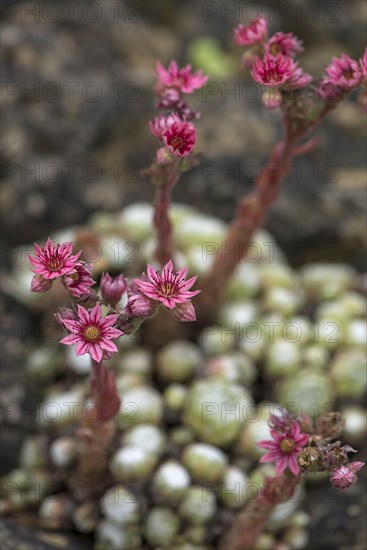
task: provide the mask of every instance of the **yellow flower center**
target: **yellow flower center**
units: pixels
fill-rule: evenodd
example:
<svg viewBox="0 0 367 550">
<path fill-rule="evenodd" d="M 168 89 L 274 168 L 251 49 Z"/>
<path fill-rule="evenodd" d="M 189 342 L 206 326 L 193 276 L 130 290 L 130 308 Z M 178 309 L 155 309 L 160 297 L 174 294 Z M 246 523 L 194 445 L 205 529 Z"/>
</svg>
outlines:
<svg viewBox="0 0 367 550">
<path fill-rule="evenodd" d="M 79 281 L 80 277 L 78 272 L 77 272 L 73 274 L 69 274 L 68 277 L 70 277 L 74 282 L 75 283 Z"/>
<path fill-rule="evenodd" d="M 176 149 L 180 149 L 184 144 L 184 140 L 181 138 L 177 136 L 176 136 L 172 139 L 171 143 L 172 147 Z"/>
<path fill-rule="evenodd" d="M 83 333 L 85 339 L 90 342 L 94 342 L 100 339 L 101 332 L 99 327 L 94 325 L 89 325 L 91 326 L 86 327 Z"/>
<path fill-rule="evenodd" d="M 294 450 L 295 446 L 296 446 L 294 441 L 286 438 L 281 441 L 280 446 L 281 451 L 285 453 L 290 453 Z"/>
<path fill-rule="evenodd" d="M 276 55 L 281 52 L 281 48 L 280 44 L 277 43 L 273 43 L 270 48 L 270 51 L 272 55 Z"/>
<path fill-rule="evenodd" d="M 175 289 L 175 285 L 171 283 L 164 283 L 160 285 L 160 294 L 167 297 L 172 295 L 173 294 L 174 294 Z"/>
<path fill-rule="evenodd" d="M 61 268 L 63 267 L 63 262 L 56 258 L 51 258 L 48 263 L 47 266 L 50 270 L 51 271 L 57 271 Z"/>
<path fill-rule="evenodd" d="M 349 80 L 353 79 L 354 75 L 352 71 L 351 70 L 347 70 L 343 72 L 343 76 L 348 80 Z"/>
</svg>

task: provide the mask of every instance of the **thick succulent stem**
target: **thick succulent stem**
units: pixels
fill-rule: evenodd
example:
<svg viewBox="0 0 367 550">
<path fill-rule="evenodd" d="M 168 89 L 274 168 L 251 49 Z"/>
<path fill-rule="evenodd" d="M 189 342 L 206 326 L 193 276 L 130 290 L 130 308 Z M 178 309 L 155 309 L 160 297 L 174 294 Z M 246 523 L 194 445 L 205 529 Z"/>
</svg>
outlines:
<svg viewBox="0 0 367 550">
<path fill-rule="evenodd" d="M 120 406 L 121 401 L 117 393 L 115 375 L 101 363 L 97 363 L 91 359 L 92 367 L 90 382 L 91 404 L 84 410 L 82 424 L 78 431 L 79 442 L 78 465 L 75 479 L 71 480 L 74 484 L 77 500 L 79 491 L 81 500 L 85 487 L 93 483 L 98 491 L 99 484 L 103 488 L 108 466 L 109 455 L 108 448 L 115 434 L 117 426 L 115 418 Z"/>
<path fill-rule="evenodd" d="M 238 514 L 228 535 L 223 538 L 220 545 L 220 550 L 253 550 L 257 540 L 264 528 L 276 505 L 287 501 L 295 495 L 299 484 L 299 478 L 287 471 L 287 473 L 267 479 L 261 492 L 255 500 L 247 505 L 245 509 Z"/>
<path fill-rule="evenodd" d="M 252 240 L 255 230 L 263 225 L 269 206 L 274 203 L 278 195 L 284 171 L 291 157 L 292 142 L 286 141 L 280 141 L 273 149 L 269 161 L 262 170 L 257 179 L 254 191 L 240 200 L 237 206 L 235 217 L 229 227 L 226 239 L 215 256 L 211 271 L 202 285 L 205 290 L 198 299 L 200 303 L 199 312 L 203 316 L 201 320 L 205 322 L 212 322 L 217 308 L 223 297 L 223 290 L 238 264 L 246 256 L 246 251 Z"/>
<path fill-rule="evenodd" d="M 165 265 L 169 260 L 173 258 L 172 235 L 172 228 L 169 216 L 169 209 L 171 197 L 171 191 L 178 181 L 179 175 L 176 164 L 174 163 L 167 167 L 167 176 L 166 181 L 162 184 L 157 186 L 156 197 L 154 209 L 154 216 L 153 220 L 157 235 L 157 244 L 155 252 L 155 257 L 161 266 Z"/>
<path fill-rule="evenodd" d="M 272 150 L 269 160 L 264 166 L 255 183 L 255 188 L 253 192 L 239 200 L 234 218 L 229 227 L 226 238 L 215 255 L 213 265 L 210 272 L 202 283 L 202 288 L 206 290 L 197 299 L 199 318 L 202 324 L 211 324 L 215 319 L 215 315 L 224 298 L 224 292 L 228 282 L 238 264 L 246 255 L 246 251 L 252 240 L 255 231 L 263 225 L 269 208 L 277 199 L 284 173 L 288 164 L 294 156 L 306 153 L 314 147 L 317 142 L 314 138 L 298 146 L 299 141 L 306 137 L 324 118 L 333 106 L 325 105 L 315 121 L 296 131 L 291 131 L 291 121 L 285 112 L 283 120 L 284 140 L 278 142 Z"/>
</svg>

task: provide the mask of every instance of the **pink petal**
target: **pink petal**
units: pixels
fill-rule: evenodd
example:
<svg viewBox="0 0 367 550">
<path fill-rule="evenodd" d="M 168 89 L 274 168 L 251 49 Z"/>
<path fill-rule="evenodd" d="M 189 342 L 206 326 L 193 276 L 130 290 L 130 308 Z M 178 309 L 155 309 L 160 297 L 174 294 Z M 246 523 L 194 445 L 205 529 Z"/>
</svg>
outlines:
<svg viewBox="0 0 367 550">
<path fill-rule="evenodd" d="M 96 304 L 92 309 L 90 312 L 90 319 L 92 322 L 93 323 L 98 323 L 102 316 L 102 310 L 100 304 Z"/>
<path fill-rule="evenodd" d="M 288 463 L 288 459 L 286 457 L 282 457 L 276 464 L 276 468 L 275 469 L 277 474 L 279 474 L 283 472 L 287 467 Z"/>
<path fill-rule="evenodd" d="M 99 344 L 102 349 L 112 353 L 117 352 L 118 350 L 115 344 L 109 340 L 105 339 L 104 339 L 100 341 Z"/>
<path fill-rule="evenodd" d="M 180 290 L 189 290 L 195 283 L 198 277 L 196 276 L 194 276 L 192 277 L 180 285 Z"/>
<path fill-rule="evenodd" d="M 75 351 L 77 356 L 83 355 L 87 353 L 89 353 L 88 352 L 90 345 L 88 342 L 82 341 L 78 341 L 80 342 L 76 343 Z"/>
<path fill-rule="evenodd" d="M 173 272 L 174 270 L 174 268 L 172 260 L 169 260 L 165 265 L 163 268 L 162 272 L 166 272 L 168 271 Z"/>
<path fill-rule="evenodd" d="M 274 462 L 274 457 L 269 452 L 261 457 L 259 461 L 262 463 L 267 463 Z"/>
<path fill-rule="evenodd" d="M 167 308 L 172 309 L 176 307 L 176 302 L 174 299 L 165 297 L 160 297 L 159 299 Z"/>
<path fill-rule="evenodd" d="M 99 325 L 102 328 L 108 328 L 114 324 L 115 324 L 119 316 L 118 314 L 111 314 L 100 320 Z"/>
<path fill-rule="evenodd" d="M 74 334 L 71 334 L 66 336 L 59 342 L 68 345 L 73 345 L 80 341 L 78 336 Z"/>
<path fill-rule="evenodd" d="M 183 268 L 177 272 L 177 277 L 180 281 L 181 279 L 184 280 L 186 278 L 188 270 L 186 269 L 188 268 Z"/>
<path fill-rule="evenodd" d="M 120 337 L 123 333 L 121 330 L 114 328 L 109 328 L 103 335 L 111 339 L 115 339 Z"/>
<path fill-rule="evenodd" d="M 78 304 L 77 307 L 78 312 L 78 316 L 83 323 L 86 324 L 90 323 L 90 319 L 88 311 L 82 306 Z"/>
<path fill-rule="evenodd" d="M 102 359 L 102 351 L 101 347 L 97 344 L 93 344 L 90 346 L 90 350 L 89 352 L 94 360 L 99 363 Z"/>
<path fill-rule="evenodd" d="M 159 275 L 153 267 L 149 264 L 147 266 L 147 274 L 150 281 L 152 281 L 152 283 L 156 284 L 160 283 L 161 279 L 160 275 Z"/>
<path fill-rule="evenodd" d="M 289 469 L 294 475 L 298 475 L 300 470 L 299 466 L 296 460 L 296 457 L 293 453 L 288 459 L 288 467 Z"/>
<path fill-rule="evenodd" d="M 258 442 L 257 441 L 257 446 L 259 446 L 261 448 L 267 449 L 271 449 L 274 445 L 275 444 L 271 441 L 266 440 L 262 440 Z"/>
<path fill-rule="evenodd" d="M 79 331 L 81 327 L 79 321 L 72 320 L 68 319 L 63 319 L 62 321 L 64 326 L 69 330 L 75 333 Z"/>
</svg>

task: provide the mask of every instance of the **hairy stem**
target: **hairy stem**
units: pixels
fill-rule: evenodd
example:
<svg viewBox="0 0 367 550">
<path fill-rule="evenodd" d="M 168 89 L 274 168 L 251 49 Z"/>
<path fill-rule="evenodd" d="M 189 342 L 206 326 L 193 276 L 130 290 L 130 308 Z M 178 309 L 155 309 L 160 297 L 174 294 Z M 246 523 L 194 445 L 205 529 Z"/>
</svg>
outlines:
<svg viewBox="0 0 367 550">
<path fill-rule="evenodd" d="M 287 501 L 295 495 L 299 484 L 299 478 L 288 472 L 268 479 L 267 479 L 263 488 L 257 498 L 246 506 L 244 510 L 239 513 L 234 521 L 230 531 L 223 539 L 220 544 L 220 550 L 253 550 L 257 540 L 274 510 L 277 504 Z"/>
<path fill-rule="evenodd" d="M 254 191 L 240 200 L 237 206 L 235 217 L 229 227 L 226 239 L 215 256 L 213 265 L 210 272 L 202 286 L 206 289 L 199 297 L 200 306 L 198 310 L 202 315 L 201 321 L 208 322 L 213 321 L 217 309 L 223 298 L 223 291 L 227 282 L 232 275 L 238 263 L 245 257 L 247 248 L 251 242 L 255 230 L 263 225 L 267 211 L 270 205 L 274 203 L 278 195 L 280 185 L 284 171 L 291 157 L 292 142 L 286 140 L 276 144 L 272 151 L 270 158 L 257 178 Z"/>
<path fill-rule="evenodd" d="M 215 315 L 223 300 L 226 286 L 236 267 L 245 256 L 248 247 L 252 241 L 254 232 L 263 225 L 269 208 L 277 200 L 281 183 L 286 169 L 293 156 L 302 154 L 311 150 L 317 140 L 311 140 L 301 145 L 297 145 L 299 141 L 309 134 L 324 118 L 333 107 L 326 104 L 319 114 L 318 119 L 300 131 L 292 132 L 290 128 L 290 122 L 285 114 L 283 119 L 284 139 L 276 144 L 272 150 L 269 160 L 264 166 L 255 183 L 255 188 L 253 192 L 239 200 L 234 218 L 229 227 L 226 238 L 215 255 L 213 265 L 209 273 L 201 284 L 205 291 L 201 293 L 197 300 L 199 320 L 202 324 L 211 324 L 215 319 Z"/>
<path fill-rule="evenodd" d="M 175 163 L 173 163 L 167 167 L 167 177 L 165 183 L 157 187 L 153 221 L 156 230 L 157 238 L 157 244 L 155 252 L 155 257 L 161 266 L 165 265 L 169 260 L 173 258 L 172 233 L 172 228 L 169 216 L 169 209 L 171 198 L 171 191 L 178 181 L 179 173 Z"/>
<path fill-rule="evenodd" d="M 91 402 L 85 410 L 81 426 L 78 431 L 79 444 L 78 463 L 77 471 L 75 476 L 76 486 L 81 495 L 88 484 L 95 483 L 98 492 L 99 486 L 103 487 L 108 467 L 109 455 L 108 448 L 115 434 L 117 426 L 115 418 L 120 406 L 121 401 L 117 392 L 115 375 L 101 363 L 96 363 L 92 358 L 91 363 L 90 392 Z"/>
</svg>

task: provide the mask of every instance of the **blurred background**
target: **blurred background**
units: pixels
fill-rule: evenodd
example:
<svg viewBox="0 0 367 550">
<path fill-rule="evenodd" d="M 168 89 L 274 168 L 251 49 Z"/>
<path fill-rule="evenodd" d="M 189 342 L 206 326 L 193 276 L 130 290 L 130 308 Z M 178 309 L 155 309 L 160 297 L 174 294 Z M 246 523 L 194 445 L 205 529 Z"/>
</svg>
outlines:
<svg viewBox="0 0 367 550">
<path fill-rule="evenodd" d="M 3 2 L 2 54 L 3 94 L 2 153 L 3 157 L 2 210 L 3 233 L 6 241 L 13 243 L 42 239 L 50 230 L 85 221 L 98 208 L 114 211 L 136 200 L 152 200 L 152 186 L 138 174 L 152 161 L 157 142 L 148 129 L 148 120 L 155 116 L 152 88 L 156 59 L 166 64 L 175 57 L 181 64 L 190 62 L 210 76 L 210 87 L 195 94 L 195 104 L 203 113 L 198 126 L 203 164 L 185 175 L 175 192 L 175 199 L 195 205 L 226 220 L 231 218 L 237 197 L 250 188 L 277 135 L 279 114 L 262 109 L 258 88 L 241 68 L 242 49 L 232 42 L 232 29 L 242 20 L 263 13 L 269 17 L 271 31 L 295 32 L 304 42 L 305 50 L 300 59 L 306 70 L 319 76 L 332 57 L 344 52 L 357 59 L 362 55 L 365 43 L 366 4 L 362 1 L 233 2 L 148 0 L 103 2 L 75 2 L 74 8 L 62 2 Z M 271 212 L 267 225 L 288 254 L 291 262 L 299 263 L 326 258 L 331 261 L 346 260 L 363 269 L 365 186 L 363 131 L 365 120 L 353 96 L 335 110 L 318 132 L 320 143 L 314 152 L 294 161 L 285 182 L 281 198 Z"/>
<path fill-rule="evenodd" d="M 1 46 L 2 62 L 2 134 L 1 209 L 3 244 L 2 251 L 3 271 L 11 267 L 12 249 L 22 243 L 45 240 L 49 233 L 66 226 L 82 224 L 94 213 L 102 210 L 114 212 L 135 201 L 152 201 L 153 188 L 139 172 L 152 162 L 158 143 L 150 133 L 147 122 L 156 115 L 152 89 L 156 59 L 167 65 L 172 58 L 182 64 L 191 63 L 210 76 L 210 86 L 194 95 L 193 104 L 203 114 L 197 125 L 202 153 L 202 164 L 184 175 L 174 194 L 174 200 L 191 204 L 226 221 L 230 220 L 238 197 L 251 189 L 257 173 L 279 133 L 279 113 L 264 111 L 257 88 L 241 67 L 242 49 L 232 42 L 233 26 L 260 13 L 269 18 L 271 31 L 293 32 L 303 40 L 305 49 L 299 60 L 307 72 L 320 76 L 332 57 L 344 52 L 357 60 L 363 54 L 366 40 L 366 3 L 361 0 L 247 2 L 188 0 L 105 0 L 65 2 L 4 0 L 1 5 L 2 27 Z M 365 118 L 352 95 L 332 112 L 318 132 L 320 142 L 317 149 L 291 164 L 280 198 L 269 214 L 267 226 L 288 256 L 290 263 L 297 266 L 311 261 L 348 262 L 363 273 L 365 269 L 366 225 Z M 309 504 L 314 508 L 316 534 L 327 515 L 330 546 L 324 540 L 322 548 L 350 548 L 351 536 L 355 549 L 363 549 L 362 535 L 349 532 L 355 497 L 345 495 L 343 500 L 332 500 L 326 508 L 321 501 Z M 22 400 L 19 383 L 22 378 L 22 369 L 14 349 L 4 360 L 3 391 L 7 399 Z M 2 458 L 5 471 L 14 466 L 20 442 L 27 428 L 4 427 L 6 445 Z M 26 311 L 6 296 L 6 322 L 18 320 L 26 327 L 29 322 Z"/>
</svg>

